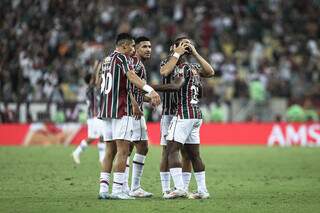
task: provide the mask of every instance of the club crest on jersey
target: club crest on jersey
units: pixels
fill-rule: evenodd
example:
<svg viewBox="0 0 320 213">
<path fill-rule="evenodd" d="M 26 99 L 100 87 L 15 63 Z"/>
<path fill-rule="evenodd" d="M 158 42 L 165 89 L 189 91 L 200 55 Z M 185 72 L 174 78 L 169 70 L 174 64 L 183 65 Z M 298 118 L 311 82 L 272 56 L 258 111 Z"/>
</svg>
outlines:
<svg viewBox="0 0 320 213">
<path fill-rule="evenodd" d="M 135 71 L 136 73 L 140 73 L 142 69 L 142 66 L 139 64 L 141 63 L 135 65 Z"/>
</svg>

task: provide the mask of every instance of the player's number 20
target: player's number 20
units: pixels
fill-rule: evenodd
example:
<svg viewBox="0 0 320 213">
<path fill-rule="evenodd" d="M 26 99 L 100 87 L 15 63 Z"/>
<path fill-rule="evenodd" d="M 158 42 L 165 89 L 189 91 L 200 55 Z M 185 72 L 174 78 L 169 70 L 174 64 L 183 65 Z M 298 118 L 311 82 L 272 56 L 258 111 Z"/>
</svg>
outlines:
<svg viewBox="0 0 320 213">
<path fill-rule="evenodd" d="M 112 77 L 111 73 L 108 72 L 106 75 L 102 75 L 101 89 L 101 93 L 107 94 L 111 91 L 112 85 Z"/>
</svg>

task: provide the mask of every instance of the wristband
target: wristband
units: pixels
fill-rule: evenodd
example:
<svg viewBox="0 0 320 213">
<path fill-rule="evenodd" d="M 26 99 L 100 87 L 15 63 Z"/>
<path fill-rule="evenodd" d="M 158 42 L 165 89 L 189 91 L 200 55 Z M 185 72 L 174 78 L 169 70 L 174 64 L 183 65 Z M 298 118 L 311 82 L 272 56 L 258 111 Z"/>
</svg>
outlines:
<svg viewBox="0 0 320 213">
<path fill-rule="evenodd" d="M 172 56 L 178 59 L 180 58 L 180 54 L 176 52 L 174 52 L 174 54 Z"/>
<path fill-rule="evenodd" d="M 143 86 L 143 90 L 149 94 L 153 91 L 155 90 L 150 86 L 146 84 Z"/>
</svg>

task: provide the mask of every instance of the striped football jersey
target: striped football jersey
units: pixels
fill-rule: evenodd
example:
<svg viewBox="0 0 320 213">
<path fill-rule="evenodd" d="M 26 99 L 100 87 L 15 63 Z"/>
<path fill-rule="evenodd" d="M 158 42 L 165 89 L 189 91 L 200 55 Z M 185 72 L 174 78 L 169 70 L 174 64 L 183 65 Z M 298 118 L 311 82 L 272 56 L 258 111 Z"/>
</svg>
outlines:
<svg viewBox="0 0 320 213">
<path fill-rule="evenodd" d="M 145 67 L 141 60 L 136 56 L 133 56 L 132 59 L 132 64 L 136 74 L 143 80 L 145 81 L 147 80 L 146 71 Z M 140 110 L 143 111 L 143 97 L 145 93 L 145 92 L 138 88 L 132 84 L 131 83 L 131 88 L 132 94 L 135 99 L 139 105 L 140 106 Z"/>
<path fill-rule="evenodd" d="M 176 114 L 177 106 L 177 92 L 163 92 L 162 101 L 163 99 L 162 110 L 162 115 L 174 115 Z M 162 76 L 162 84 L 169 84 L 173 82 L 174 80 L 174 76 L 176 76 L 175 72 L 177 72 L 177 67 L 174 68 L 176 69 L 167 76 Z M 161 62 L 160 67 L 164 66 L 168 61 L 168 59 L 165 59 L 165 60 Z"/>
<path fill-rule="evenodd" d="M 178 92 L 178 102 L 177 115 L 182 119 L 202 119 L 202 114 L 199 105 L 199 100 L 202 95 L 202 87 L 199 73 L 200 67 L 198 64 L 192 64 L 187 62 L 178 65 L 179 72 L 178 70 L 177 75 L 184 78 L 184 84 Z"/>
<path fill-rule="evenodd" d="M 102 75 L 101 74 L 102 80 L 100 94 L 101 99 L 100 102 L 100 109 L 98 117 L 103 119 L 104 118 L 114 118 L 118 119 L 126 115 L 130 112 L 131 102 L 129 93 L 130 89 L 130 84 L 128 80 L 126 75 L 128 71 L 132 69 L 132 61 L 131 57 L 121 53 L 115 51 L 104 59 L 101 67 Z"/>
<path fill-rule="evenodd" d="M 89 85 L 86 91 L 86 99 L 87 107 L 87 112 L 88 118 L 93 118 L 97 116 L 98 116 L 99 106 L 99 99 L 100 101 L 99 93 L 95 87 L 91 85 Z"/>
</svg>

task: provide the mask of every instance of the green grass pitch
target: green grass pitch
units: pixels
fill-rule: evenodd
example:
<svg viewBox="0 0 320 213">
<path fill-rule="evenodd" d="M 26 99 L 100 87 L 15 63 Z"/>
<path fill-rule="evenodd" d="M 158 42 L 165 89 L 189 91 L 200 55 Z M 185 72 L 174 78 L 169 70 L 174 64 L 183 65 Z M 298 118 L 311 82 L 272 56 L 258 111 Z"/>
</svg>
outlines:
<svg viewBox="0 0 320 213">
<path fill-rule="evenodd" d="M 189 200 L 185 199 L 169 200 L 162 200 L 159 172 L 160 147 L 151 147 L 146 163 L 142 183 L 145 189 L 156 194 L 153 198 L 129 201 L 109 200 L 97 200 L 99 169 L 97 149 L 91 146 L 82 156 L 80 167 L 74 164 L 70 156 L 73 147 L 52 146 L 54 147 L 0 147 L 0 212 L 89 212 L 123 212 L 132 213 L 137 212 L 141 213 L 148 212 L 191 212 L 195 213 L 206 212 L 320 212 L 320 148 L 277 148 L 255 147 L 202 147 L 202 153 L 206 168 L 207 186 L 213 198 L 206 200 Z M 192 176 L 191 190 L 195 189 L 195 180 Z"/>
</svg>

